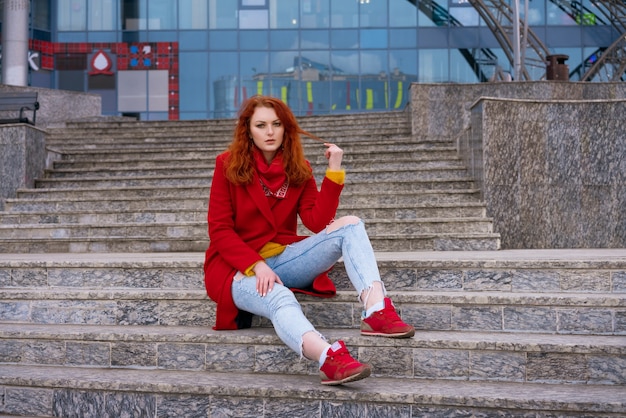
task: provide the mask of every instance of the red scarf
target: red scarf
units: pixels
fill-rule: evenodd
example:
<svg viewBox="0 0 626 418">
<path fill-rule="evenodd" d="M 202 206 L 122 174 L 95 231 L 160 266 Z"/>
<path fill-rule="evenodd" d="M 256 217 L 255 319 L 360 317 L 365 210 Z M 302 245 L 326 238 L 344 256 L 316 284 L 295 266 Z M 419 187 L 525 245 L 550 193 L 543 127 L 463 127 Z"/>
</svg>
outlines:
<svg viewBox="0 0 626 418">
<path fill-rule="evenodd" d="M 255 164 L 260 181 L 266 195 L 267 197 L 272 196 L 279 199 L 283 199 L 286 195 L 288 188 L 288 180 L 283 166 L 282 151 L 278 151 L 272 161 L 268 164 L 263 154 L 259 149 L 255 147 L 254 152 Z"/>
</svg>

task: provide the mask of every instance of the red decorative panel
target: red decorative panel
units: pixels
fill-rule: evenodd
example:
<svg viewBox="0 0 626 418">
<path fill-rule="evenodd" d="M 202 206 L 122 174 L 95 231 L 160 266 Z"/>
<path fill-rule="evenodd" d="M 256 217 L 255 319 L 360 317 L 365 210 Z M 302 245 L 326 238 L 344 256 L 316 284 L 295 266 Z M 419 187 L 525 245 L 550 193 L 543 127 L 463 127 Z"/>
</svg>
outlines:
<svg viewBox="0 0 626 418">
<path fill-rule="evenodd" d="M 87 56 L 101 51 L 108 57 L 114 58 L 117 71 L 124 70 L 167 70 L 169 78 L 168 86 L 169 96 L 168 104 L 169 108 L 169 120 L 179 120 L 179 84 L 178 77 L 179 67 L 178 42 L 129 43 L 56 43 L 38 40 L 30 40 L 29 45 L 30 49 L 39 52 L 41 57 L 41 68 L 47 70 L 55 70 L 54 54 L 61 54 L 75 56 L 79 54 L 84 54 L 87 63 Z M 102 57 L 98 59 L 92 59 L 86 71 L 91 71 L 95 74 L 110 74 L 114 77 L 114 73 L 109 71 L 108 61 L 103 64 Z M 97 71 L 93 71 L 94 64 Z"/>
</svg>

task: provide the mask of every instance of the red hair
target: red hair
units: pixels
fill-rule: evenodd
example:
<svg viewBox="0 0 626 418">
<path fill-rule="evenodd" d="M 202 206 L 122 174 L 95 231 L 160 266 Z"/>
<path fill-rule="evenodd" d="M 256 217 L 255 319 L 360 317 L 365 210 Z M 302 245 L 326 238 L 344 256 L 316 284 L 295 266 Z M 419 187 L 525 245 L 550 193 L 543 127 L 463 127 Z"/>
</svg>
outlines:
<svg viewBox="0 0 626 418">
<path fill-rule="evenodd" d="M 322 141 L 317 137 L 309 133 L 301 128 L 292 112 L 286 104 L 279 99 L 273 97 L 255 95 L 246 100 L 242 105 L 238 114 L 238 121 L 234 133 L 233 139 L 229 147 L 230 154 L 225 164 L 225 175 L 228 180 L 237 185 L 248 184 L 252 182 L 255 170 L 253 152 L 254 145 L 250 138 L 250 121 L 257 107 L 273 108 L 284 129 L 282 148 L 283 154 L 283 165 L 290 184 L 296 186 L 301 185 L 312 177 L 312 171 L 305 159 L 300 134 Z"/>
</svg>

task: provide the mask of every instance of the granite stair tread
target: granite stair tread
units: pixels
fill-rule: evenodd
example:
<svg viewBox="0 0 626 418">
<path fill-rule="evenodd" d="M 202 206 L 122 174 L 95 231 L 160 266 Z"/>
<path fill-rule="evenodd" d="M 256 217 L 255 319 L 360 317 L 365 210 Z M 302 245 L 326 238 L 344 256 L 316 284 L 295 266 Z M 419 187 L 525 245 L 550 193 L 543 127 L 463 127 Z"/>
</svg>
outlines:
<svg viewBox="0 0 626 418">
<path fill-rule="evenodd" d="M 175 167 L 166 167 L 162 169 L 150 169 L 144 170 L 132 167 L 124 169 L 98 170 L 70 170 L 72 171 L 59 170 L 51 171 L 51 173 L 57 172 L 64 173 L 62 172 L 81 174 L 80 177 L 55 178 L 45 177 L 37 180 L 43 184 L 57 182 L 87 181 L 110 180 L 124 180 L 128 178 L 128 174 L 138 173 L 132 177 L 132 180 L 146 179 L 181 178 L 193 178 L 202 179 L 206 182 L 211 180 L 213 176 L 213 168 L 208 166 L 189 167 L 189 169 L 196 168 L 202 171 L 198 173 L 185 174 L 186 167 L 176 169 Z M 430 164 L 408 168 L 404 165 L 393 166 L 385 169 L 384 172 L 373 172 L 368 168 L 355 168 L 350 170 L 346 177 L 346 182 L 363 174 L 369 175 L 370 182 L 374 182 L 380 179 L 384 179 L 393 178 L 403 174 L 408 175 L 413 174 L 417 174 L 422 176 L 427 173 L 434 172 L 433 176 L 439 175 L 439 172 L 449 172 L 455 174 L 460 178 L 468 179 L 465 168 L 460 162 L 455 164 L 438 165 Z M 156 174 L 141 174 L 142 171 L 152 170 Z M 411 179 L 419 181 L 421 179 L 414 179 L 415 176 L 410 176 Z M 322 175 L 322 172 L 316 175 Z"/>
<path fill-rule="evenodd" d="M 145 234 L 145 230 L 153 224 L 135 224 L 134 228 L 123 226 L 121 231 L 112 231 L 105 235 L 97 235 L 98 232 L 107 231 L 106 227 L 92 230 L 77 230 L 78 234 L 70 237 L 71 227 L 67 227 L 47 230 L 28 228 L 23 229 L 14 225 L 12 234 L 21 236 L 1 238 L 0 251 L 10 253 L 21 252 L 80 252 L 84 251 L 105 252 L 139 252 L 204 251 L 210 242 L 206 236 L 206 227 L 200 224 L 191 223 L 187 225 L 173 224 L 171 228 L 160 226 L 151 231 L 152 235 Z M 398 234 L 370 234 L 370 240 L 375 250 L 380 251 L 420 250 L 441 249 L 446 246 L 448 250 L 495 250 L 499 245 L 500 234 L 491 232 L 433 232 L 424 233 Z M 24 231 L 34 234 L 38 232 L 39 236 L 24 237 Z"/>
<path fill-rule="evenodd" d="M 41 207 L 37 210 L 18 210 L 8 206 L 5 213 L 0 216 L 0 225 L 9 223 L 16 227 L 20 225 L 32 225 L 43 224 L 50 225 L 104 223 L 118 223 L 132 220 L 137 223 L 154 223 L 166 220 L 185 221 L 197 221 L 206 222 L 207 199 L 189 200 L 182 202 L 178 199 L 160 199 L 158 203 L 159 209 L 150 206 L 150 201 L 135 202 L 131 201 L 100 202 L 94 201 L 81 205 L 71 202 L 73 207 L 68 207 L 58 202 L 53 207 L 49 206 L 45 208 Z M 395 220 L 420 218 L 420 222 L 454 218 L 458 221 L 462 220 L 466 222 L 471 219 L 490 220 L 484 217 L 484 209 L 481 205 L 469 203 L 465 205 L 429 205 L 415 206 L 407 204 L 374 205 L 365 207 L 361 205 L 344 205 L 338 212 L 338 216 L 346 214 L 358 215 L 368 223 L 372 220 L 375 224 L 377 218 L 381 218 L 390 211 L 397 213 L 391 215 Z M 426 218 L 427 214 L 437 215 L 437 218 Z"/>
<path fill-rule="evenodd" d="M 379 265 L 393 265 L 399 268 L 409 266 L 428 268 L 461 268 L 494 269 L 503 268 L 508 270 L 525 269 L 544 271 L 552 269 L 571 269 L 583 272 L 586 268 L 608 273 L 615 269 L 619 274 L 612 281 L 626 297 L 626 279 L 623 272 L 626 268 L 626 249 L 608 248 L 591 249 L 505 249 L 497 251 L 455 251 L 451 252 L 441 251 L 387 251 L 374 253 Z M 151 266 L 157 267 L 182 266 L 201 269 L 204 258 L 204 252 L 136 253 L 81 253 L 68 255 L 63 253 L 0 253 L 0 266 L 14 267 L 62 267 L 66 266 L 81 267 L 89 267 L 122 266 L 128 268 L 136 267 L 145 268 Z"/>
<path fill-rule="evenodd" d="M 40 200 L 60 200 L 55 194 L 76 192 L 78 194 L 88 192 L 108 195 L 107 197 L 113 200 L 122 199 L 136 199 L 151 198 L 150 194 L 170 192 L 172 196 L 177 195 L 181 190 L 190 193 L 193 198 L 208 198 L 210 190 L 210 185 L 166 186 L 159 188 L 136 186 L 127 186 L 110 188 L 96 187 L 65 189 L 18 189 L 18 198 L 7 199 L 8 202 L 19 200 L 28 200 L 23 196 L 40 195 Z M 421 189 L 416 187 L 412 190 L 378 190 L 374 196 L 371 191 L 345 190 L 341 195 L 341 200 L 352 197 L 367 197 L 369 201 L 378 200 L 385 202 L 408 196 L 421 198 L 434 196 L 443 201 L 449 196 L 470 196 L 474 199 L 477 199 L 478 190 L 473 188 L 463 189 Z M 78 197 L 72 196 L 72 200 L 82 200 Z M 123 192 L 130 192 L 128 196 L 120 194 Z M 436 200 L 428 200 L 431 202 Z"/>
<path fill-rule="evenodd" d="M 471 222 L 478 223 L 491 223 L 491 218 L 479 216 L 480 217 L 445 217 L 444 216 L 428 218 L 423 217 L 416 219 L 399 219 L 377 218 L 364 218 L 369 226 L 372 227 L 376 224 L 386 225 L 387 224 L 396 225 L 402 229 L 404 224 L 415 225 L 433 223 L 448 223 L 452 224 L 457 223 Z M 64 227 L 76 229 L 86 227 L 96 228 L 104 230 L 124 226 L 131 228 L 135 226 L 145 226 L 146 222 L 133 220 L 128 222 L 113 222 L 104 224 L 96 221 L 93 221 L 82 224 L 72 223 L 50 223 L 14 225 L 0 225 L 0 236 L 2 236 L 2 231 L 9 231 L 13 228 L 17 228 L 47 229 Z M 179 221 L 177 222 L 165 220 L 157 224 L 151 225 L 155 228 L 179 226 L 183 227 L 187 226 L 206 225 L 206 212 L 190 211 L 197 214 L 203 218 L 197 221 Z M 381 235 L 392 236 L 398 233 L 392 229 L 386 229 Z M 368 231 L 372 235 L 380 235 L 376 232 Z M 398 208 L 404 206 L 389 206 Z"/>
<path fill-rule="evenodd" d="M 75 169 L 57 169 L 46 171 L 44 179 L 60 179 L 64 180 L 110 178 L 132 178 L 168 175 L 179 177 L 189 175 L 201 175 L 205 178 L 213 178 L 214 165 L 182 165 L 177 165 L 153 167 L 107 167 Z M 361 173 L 371 170 L 383 171 L 395 173 L 407 173 L 406 166 L 411 166 L 411 172 L 446 170 L 464 172 L 465 168 L 460 162 L 442 163 L 434 163 L 430 162 L 410 164 L 400 161 L 356 164 L 360 168 L 351 168 L 351 163 L 344 164 L 344 168 L 351 174 Z"/>
<path fill-rule="evenodd" d="M 232 135 L 232 130 L 228 130 L 218 135 L 199 132 L 190 134 L 183 132 L 170 131 L 162 129 L 155 133 L 143 132 L 132 132 L 115 134 L 107 133 L 100 135 L 96 132 L 90 132 L 83 135 L 71 132 L 64 132 L 66 140 L 61 137 L 56 138 L 52 137 L 49 143 L 49 147 L 54 150 L 62 150 L 74 153 L 80 153 L 87 150 L 100 151 L 111 149 L 116 145 L 123 145 L 131 149 L 136 148 L 152 148 L 156 151 L 167 147 L 186 148 L 215 149 L 226 148 Z M 331 142 L 346 146 L 346 149 L 355 150 L 362 148 L 380 147 L 380 143 L 384 141 L 391 147 L 398 146 L 407 148 L 407 144 L 415 143 L 408 131 L 389 131 L 366 128 L 362 130 L 353 130 L 343 133 L 335 131 L 329 132 L 325 135 L 319 130 L 318 134 L 327 142 Z M 305 149 L 318 148 L 322 145 L 314 140 L 303 137 L 303 145 Z M 434 148 L 444 145 L 428 145 Z M 425 147 L 421 143 L 417 147 Z M 98 139 L 92 139 L 97 135 Z M 443 142 L 439 143 L 449 145 Z"/>
<path fill-rule="evenodd" d="M 418 144 L 401 148 L 397 147 L 392 148 L 386 147 L 380 148 L 374 151 L 356 148 L 343 156 L 343 162 L 362 161 L 369 161 L 374 157 L 378 160 L 383 160 L 388 158 L 403 159 L 410 161 L 430 161 L 434 159 L 453 160 L 459 160 L 456 148 L 439 146 L 435 148 Z M 141 158 L 124 157 L 124 159 L 102 161 L 101 155 L 88 155 L 74 154 L 70 152 L 65 153 L 61 160 L 55 161 L 55 165 L 90 164 L 107 166 L 112 164 L 125 165 L 134 162 L 147 162 L 155 164 L 171 161 L 173 159 L 186 162 L 201 162 L 214 163 L 217 154 L 226 149 L 227 144 L 220 148 L 216 148 L 213 153 L 206 153 L 201 150 L 195 153 L 190 153 L 180 156 L 172 155 L 171 151 L 176 149 L 175 146 L 165 152 L 151 152 L 148 148 L 146 154 Z M 315 156 L 314 152 L 310 152 L 310 162 L 323 162 L 322 158 Z"/>
<path fill-rule="evenodd" d="M 357 330 L 317 328 L 330 342 L 341 338 L 349 346 L 359 347 L 367 346 L 476 350 L 515 351 L 566 353 L 598 353 L 626 355 L 626 335 L 620 336 L 516 332 L 504 333 L 495 333 L 483 331 L 417 330 L 414 338 L 399 340 L 360 336 Z M 233 331 L 216 331 L 206 326 L 175 326 L 157 327 L 149 325 L 29 324 L 4 322 L 0 324 L 0 339 L 43 340 L 131 342 L 164 342 L 226 344 L 262 344 L 282 345 L 281 341 L 271 328 L 257 327 Z"/>
<path fill-rule="evenodd" d="M 611 385 L 626 386 L 626 377 L 619 361 L 626 353 L 626 336 L 562 335 L 535 333 L 503 333 L 496 335 L 483 332 L 417 331 L 413 338 L 400 340 L 360 336 L 357 329 L 317 329 L 330 341 L 343 340 L 356 356 L 374 367 L 374 376 L 421 380 L 428 379 L 547 383 Z M 207 326 L 169 326 L 163 327 L 132 325 L 109 326 L 53 324 L 39 325 L 5 323 L 0 326 L 0 365 L 37 365 L 137 369 L 153 369 L 222 371 L 295 375 L 316 374 L 317 368 L 314 362 L 300 361 L 298 354 L 288 350 L 271 328 L 255 328 L 233 331 L 213 331 Z M 488 374 L 484 371 L 504 366 L 504 372 Z M 286 357 L 283 364 L 272 361 L 282 355 Z M 613 367 L 606 367 L 610 361 L 617 361 Z"/>
<path fill-rule="evenodd" d="M 365 407 L 383 407 L 387 404 L 397 407 L 449 408 L 466 414 L 474 408 L 521 413 L 550 412 L 558 414 L 598 413 L 621 414 L 626 413 L 626 403 L 623 387 L 608 387 L 604 385 L 561 385 L 518 383 L 423 380 L 374 377 L 339 387 L 326 387 L 320 384 L 318 376 L 295 376 L 267 374 L 225 373 L 198 371 L 142 370 L 55 367 L 47 366 L 10 366 L 3 366 L 0 383 L 6 387 L 29 386 L 44 390 L 48 389 L 80 391 L 131 392 L 166 396 L 173 393 L 180 395 L 210 396 L 209 401 L 218 405 L 221 397 L 232 396 L 241 398 L 237 405 L 230 405 L 232 413 L 245 407 L 242 401 L 258 399 L 263 401 L 255 406 L 258 414 L 263 406 L 266 414 L 271 414 L 272 404 L 285 404 L 289 407 L 319 401 L 340 404 L 362 402 L 360 415 L 366 411 Z M 325 405 L 316 405 L 316 414 L 320 414 Z M 52 396 L 51 392 L 47 397 L 51 413 Z M 408 416 L 409 410 L 402 410 L 403 416 Z"/>
<path fill-rule="evenodd" d="M 562 293 L 557 295 L 543 292 L 512 292 L 504 290 L 484 291 L 417 291 L 404 290 L 400 291 L 390 291 L 389 294 L 402 312 L 402 306 L 413 306 L 446 304 L 461 305 L 542 306 L 575 308 L 626 307 L 626 295 L 608 292 Z M 44 288 L 17 287 L 3 289 L 0 296 L 4 300 L 148 300 L 162 300 L 209 301 L 204 289 L 186 289 L 138 288 L 126 287 L 122 288 L 74 287 L 58 287 Z M 343 309 L 348 304 L 359 312 L 359 303 L 355 301 L 354 292 L 346 290 L 338 290 L 335 298 L 323 299 L 302 295 L 297 296 L 302 304 L 327 304 L 329 311 L 334 304 L 341 304 Z"/>
<path fill-rule="evenodd" d="M 137 198 L 120 196 L 112 196 L 105 201 L 98 199 L 41 199 L 36 203 L 47 203 L 56 205 L 56 213 L 62 212 L 77 213 L 110 213 L 109 205 L 114 205 L 116 213 L 125 212 L 132 213 L 136 211 L 135 207 L 141 207 L 150 212 L 158 213 L 163 212 L 171 213 L 171 208 L 164 206 L 155 206 L 155 202 L 180 202 L 180 197 L 146 197 L 139 200 Z M 344 196 L 339 210 L 347 210 L 358 209 L 362 210 L 389 209 L 423 209 L 434 208 L 439 209 L 470 208 L 484 208 L 484 204 L 474 198 L 471 194 L 467 194 L 468 200 L 460 202 L 447 202 L 443 201 L 427 202 L 421 202 L 418 194 L 413 196 L 405 194 L 406 200 L 395 201 L 392 197 L 397 197 L 396 195 L 386 196 L 382 199 L 372 199 L 362 203 L 352 201 L 351 196 Z M 15 214 L 49 215 L 50 211 L 38 209 L 32 200 L 20 199 L 9 199 L 7 203 L 7 210 L 4 214 L 0 214 L 0 217 Z M 208 203 L 206 197 L 186 198 L 186 203 L 200 203 L 192 208 L 178 207 L 177 210 L 186 211 L 194 211 L 201 207 L 206 210 Z M 14 205 L 23 201 L 27 202 L 34 208 L 14 209 Z M 124 203 L 129 203 L 133 206 L 119 206 Z M 411 196 L 416 201 L 408 201 Z M 436 218 L 445 218 L 448 216 L 439 216 Z M 65 203 L 72 204 L 65 207 Z"/>
</svg>

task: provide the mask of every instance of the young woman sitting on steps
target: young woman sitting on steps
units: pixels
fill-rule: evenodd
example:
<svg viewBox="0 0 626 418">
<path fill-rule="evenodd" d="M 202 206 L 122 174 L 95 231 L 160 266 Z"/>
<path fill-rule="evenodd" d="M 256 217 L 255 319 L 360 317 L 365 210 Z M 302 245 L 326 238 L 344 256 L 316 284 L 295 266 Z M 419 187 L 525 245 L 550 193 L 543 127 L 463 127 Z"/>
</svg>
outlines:
<svg viewBox="0 0 626 418">
<path fill-rule="evenodd" d="M 371 367 L 352 358 L 342 340 L 329 344 L 304 315 L 293 292 L 301 292 L 329 298 L 337 291 L 326 274 L 342 256 L 349 277 L 364 308 L 361 324 L 361 335 L 407 338 L 414 336 L 415 329 L 401 320 L 386 293 L 363 222 L 356 216 L 335 217 L 345 176 L 341 166 L 343 152 L 337 145 L 325 143 L 324 155 L 329 164 L 319 191 L 310 164 L 305 160 L 300 135 L 318 139 L 301 128 L 289 108 L 280 99 L 264 96 L 254 96 L 243 103 L 230 148 L 217 157 L 210 195 L 208 217 L 210 243 L 206 253 L 204 268 L 207 293 L 217 304 L 215 329 L 237 329 L 249 327 L 252 314 L 269 318 L 281 340 L 300 355 L 319 362 L 322 385 L 336 385 L 362 379 L 370 375 Z M 309 237 L 297 236 L 297 219 L 299 215 L 304 226 L 316 234 Z"/>
</svg>

